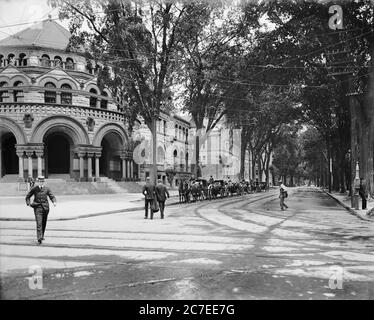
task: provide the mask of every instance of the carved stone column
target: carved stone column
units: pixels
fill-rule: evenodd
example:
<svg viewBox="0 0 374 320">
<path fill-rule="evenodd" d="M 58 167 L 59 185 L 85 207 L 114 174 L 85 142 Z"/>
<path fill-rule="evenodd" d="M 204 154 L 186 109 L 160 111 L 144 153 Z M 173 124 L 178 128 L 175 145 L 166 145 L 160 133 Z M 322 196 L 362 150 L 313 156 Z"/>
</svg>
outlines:
<svg viewBox="0 0 374 320">
<path fill-rule="evenodd" d="M 92 181 L 93 180 L 92 177 L 92 160 L 93 154 L 89 153 L 91 154 L 87 154 L 87 160 L 88 176 L 88 181 Z"/>
<path fill-rule="evenodd" d="M 99 163 L 100 156 L 97 154 L 95 154 L 95 175 L 96 181 L 99 181 L 100 179 L 100 161 Z"/>
<path fill-rule="evenodd" d="M 133 173 L 133 161 L 131 160 L 129 160 L 130 164 L 130 178 L 133 179 L 134 178 Z"/>
<path fill-rule="evenodd" d="M 33 161 L 32 163 L 33 152 L 27 152 L 26 154 L 28 158 L 28 176 L 34 177 L 33 176 Z"/>
<path fill-rule="evenodd" d="M 122 160 L 122 180 L 126 180 L 127 178 L 127 171 L 126 173 L 127 165 L 127 160 L 125 158 L 121 158 Z"/>
<path fill-rule="evenodd" d="M 37 160 L 37 168 L 38 176 L 42 176 L 43 175 L 42 172 L 42 161 L 43 153 L 39 152 L 36 152 Z"/>
<path fill-rule="evenodd" d="M 23 159 L 24 153 L 22 152 L 17 152 L 17 156 L 19 157 L 19 177 L 20 179 L 24 179 L 24 172 Z M 1 175 L 1 171 L 0 172 L 0 177 Z M 1 167 L 0 169 L 1 170 Z"/>
<path fill-rule="evenodd" d="M 80 173 L 79 180 L 82 181 L 84 180 L 84 154 L 80 153 L 78 154 L 79 160 L 79 167 Z"/>
</svg>

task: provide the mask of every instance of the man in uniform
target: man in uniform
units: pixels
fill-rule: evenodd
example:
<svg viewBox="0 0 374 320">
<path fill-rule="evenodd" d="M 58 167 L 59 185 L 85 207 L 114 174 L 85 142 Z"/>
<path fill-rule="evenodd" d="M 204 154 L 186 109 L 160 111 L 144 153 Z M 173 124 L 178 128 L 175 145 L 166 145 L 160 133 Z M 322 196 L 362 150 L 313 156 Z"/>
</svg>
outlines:
<svg viewBox="0 0 374 320">
<path fill-rule="evenodd" d="M 151 219 L 153 219 L 152 203 L 155 199 L 155 187 L 153 183 L 151 182 L 149 177 L 146 178 L 146 183 L 143 187 L 142 193 L 145 197 L 145 215 L 144 219 L 148 219 L 148 206 L 150 207 L 151 215 Z"/>
<path fill-rule="evenodd" d="M 158 184 L 155 188 L 158 204 L 159 203 L 160 212 L 161 216 L 161 219 L 164 219 L 164 213 L 166 197 L 169 198 L 170 196 L 168 191 L 166 187 L 159 178 L 158 180 Z"/>
<path fill-rule="evenodd" d="M 48 196 L 52 202 L 55 207 L 56 205 L 56 199 L 49 188 L 43 185 L 45 181 L 44 176 L 39 176 L 37 179 L 37 185 L 30 190 L 26 196 L 26 202 L 27 206 L 31 206 L 34 210 L 37 232 L 37 238 L 38 244 L 41 244 L 44 239 L 44 235 L 46 227 L 49 210 L 49 205 Z M 31 196 L 34 196 L 33 203 L 30 204 L 30 200 Z"/>
</svg>

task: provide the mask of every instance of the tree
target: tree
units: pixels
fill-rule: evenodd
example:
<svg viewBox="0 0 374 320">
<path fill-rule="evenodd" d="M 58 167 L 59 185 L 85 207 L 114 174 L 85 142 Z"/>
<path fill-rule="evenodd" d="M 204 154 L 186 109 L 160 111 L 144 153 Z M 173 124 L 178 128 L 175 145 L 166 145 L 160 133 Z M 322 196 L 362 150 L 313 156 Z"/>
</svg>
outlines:
<svg viewBox="0 0 374 320">
<path fill-rule="evenodd" d="M 130 127 L 137 116 L 141 116 L 152 133 L 153 138 L 152 145 L 153 181 L 157 176 L 156 151 L 156 123 L 161 109 L 165 107 L 165 101 L 169 93 L 170 79 L 172 72 L 172 65 L 171 61 L 176 54 L 175 49 L 183 31 L 179 24 L 186 13 L 187 4 L 183 2 L 164 1 L 132 2 L 124 0 L 113 1 L 91 0 L 79 2 L 71 0 L 51 0 L 52 4 L 59 7 L 59 16 L 63 19 L 70 19 L 70 30 L 73 36 L 70 40 L 70 48 L 85 48 L 87 56 L 111 66 L 113 73 L 107 68 L 101 69 L 97 83 L 109 85 L 113 93 L 126 107 L 124 112 L 129 121 Z M 89 31 L 84 30 L 84 22 L 88 25 Z"/>
</svg>

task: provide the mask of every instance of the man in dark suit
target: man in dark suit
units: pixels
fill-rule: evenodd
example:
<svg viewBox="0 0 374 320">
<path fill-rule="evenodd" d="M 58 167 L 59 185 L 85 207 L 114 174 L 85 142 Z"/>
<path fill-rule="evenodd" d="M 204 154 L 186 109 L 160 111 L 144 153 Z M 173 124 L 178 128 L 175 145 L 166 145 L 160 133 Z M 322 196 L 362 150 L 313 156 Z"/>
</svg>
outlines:
<svg viewBox="0 0 374 320">
<path fill-rule="evenodd" d="M 159 179 L 158 182 L 157 186 L 155 188 L 157 200 L 158 201 L 161 215 L 161 219 L 164 219 L 164 212 L 166 197 L 169 198 L 170 196 L 168 191 L 165 185 L 161 183 L 163 182 Z"/>
<path fill-rule="evenodd" d="M 49 188 L 44 186 L 45 180 L 43 176 L 38 176 L 37 181 L 38 185 L 34 187 L 30 190 L 26 196 L 26 202 L 27 206 L 31 206 L 34 210 L 37 228 L 37 240 L 40 245 L 44 239 L 44 235 L 49 211 L 49 207 L 48 196 L 52 202 L 55 207 L 56 205 L 56 199 Z M 30 204 L 30 200 L 31 196 L 34 196 L 33 203 Z"/>
<path fill-rule="evenodd" d="M 148 206 L 150 207 L 151 215 L 151 219 L 153 219 L 153 214 L 151 206 L 153 201 L 155 200 L 155 187 L 153 183 L 151 182 L 149 177 L 146 178 L 146 183 L 143 187 L 142 193 L 145 197 L 145 215 L 144 219 L 148 219 Z"/>
</svg>

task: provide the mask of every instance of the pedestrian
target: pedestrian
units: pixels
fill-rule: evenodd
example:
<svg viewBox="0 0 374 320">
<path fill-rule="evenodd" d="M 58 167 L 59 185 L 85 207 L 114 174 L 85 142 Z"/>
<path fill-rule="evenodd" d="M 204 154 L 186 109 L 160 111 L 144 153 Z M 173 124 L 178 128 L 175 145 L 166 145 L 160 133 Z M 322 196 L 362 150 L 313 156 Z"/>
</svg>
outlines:
<svg viewBox="0 0 374 320">
<path fill-rule="evenodd" d="M 151 214 L 150 217 L 152 220 L 153 218 L 152 204 L 155 199 L 155 187 L 153 183 L 151 182 L 149 177 L 146 178 L 146 183 L 143 187 L 142 193 L 145 197 L 145 215 L 144 219 L 148 219 L 148 207 L 150 207 Z"/>
<path fill-rule="evenodd" d="M 55 207 L 56 205 L 56 199 L 49 188 L 43 185 L 45 181 L 44 176 L 39 176 L 37 179 L 37 185 L 30 190 L 26 196 L 26 202 L 27 206 L 31 206 L 34 210 L 36 224 L 37 238 L 38 244 L 41 244 L 43 240 L 45 240 L 44 236 L 49 212 L 49 204 L 48 197 L 52 202 Z M 34 195 L 33 202 L 30 205 L 30 198 Z"/>
<path fill-rule="evenodd" d="M 27 181 L 29 185 L 29 190 L 30 190 L 34 187 L 35 183 L 35 181 L 31 175 L 29 175 Z"/>
<path fill-rule="evenodd" d="M 162 182 L 159 178 L 157 186 L 155 188 L 157 200 L 159 204 L 161 219 L 164 219 L 164 213 L 166 197 L 169 198 L 170 196 L 166 186 L 163 184 L 162 183 Z"/>
<path fill-rule="evenodd" d="M 288 207 L 284 202 L 284 200 L 287 196 L 288 198 L 288 191 L 284 184 L 283 185 L 282 181 L 279 181 L 280 185 L 280 195 L 279 193 L 280 204 L 281 210 L 284 211 L 284 208 L 288 209 Z"/>
<path fill-rule="evenodd" d="M 362 178 L 360 178 L 360 184 L 359 195 L 361 196 L 362 202 L 362 208 L 363 210 L 367 209 L 367 204 L 368 192 L 366 186 L 366 180 Z"/>
</svg>

